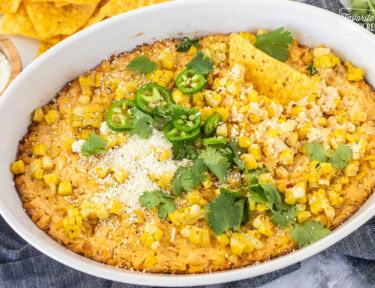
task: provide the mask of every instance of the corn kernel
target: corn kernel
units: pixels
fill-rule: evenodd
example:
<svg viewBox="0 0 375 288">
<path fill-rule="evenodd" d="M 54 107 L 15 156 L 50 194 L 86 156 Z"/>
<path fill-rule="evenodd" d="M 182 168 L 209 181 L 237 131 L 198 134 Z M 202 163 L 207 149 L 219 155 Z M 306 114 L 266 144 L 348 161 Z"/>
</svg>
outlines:
<svg viewBox="0 0 375 288">
<path fill-rule="evenodd" d="M 50 110 L 45 116 L 45 120 L 48 125 L 51 125 L 56 122 L 59 118 L 59 113 L 55 110 Z"/>
<path fill-rule="evenodd" d="M 157 261 L 156 257 L 154 255 L 150 254 L 148 255 L 147 255 L 144 262 L 143 263 L 143 267 L 145 268 L 149 268 L 155 265 Z"/>
<path fill-rule="evenodd" d="M 261 149 L 259 144 L 251 144 L 249 148 L 248 149 L 248 153 L 254 156 L 255 160 L 259 161 L 260 159 L 261 161 L 262 154 Z"/>
<path fill-rule="evenodd" d="M 303 106 L 294 106 L 291 111 L 292 115 L 296 117 L 301 113 L 306 111 L 306 108 Z"/>
<path fill-rule="evenodd" d="M 96 171 L 96 175 L 102 179 L 106 177 L 108 175 L 109 171 L 107 168 L 98 167 L 97 169 L 96 167 L 95 173 Z"/>
<path fill-rule="evenodd" d="M 14 161 L 11 166 L 11 170 L 14 175 L 23 174 L 25 171 L 25 166 L 23 160 L 17 160 L 19 161 Z"/>
<path fill-rule="evenodd" d="M 215 236 L 217 240 L 222 246 L 226 246 L 228 245 L 230 241 L 228 236 L 226 234 L 222 234 L 218 236 Z"/>
<path fill-rule="evenodd" d="M 208 90 L 206 90 L 202 92 L 205 98 L 205 102 L 208 103 L 206 104 L 212 107 L 216 107 L 219 106 L 222 100 L 222 96 L 219 93 Z"/>
<path fill-rule="evenodd" d="M 250 154 L 242 154 L 240 157 L 241 161 L 243 161 L 245 165 L 246 169 L 251 170 L 253 170 L 257 168 L 257 164 L 254 155 Z"/>
<path fill-rule="evenodd" d="M 187 55 L 191 56 L 196 54 L 197 50 L 197 48 L 193 45 L 192 44 L 187 53 Z"/>
<path fill-rule="evenodd" d="M 288 177 L 288 173 L 287 169 L 282 166 L 278 167 L 276 170 L 276 174 L 279 178 L 283 179 Z"/>
<path fill-rule="evenodd" d="M 314 66 L 318 68 L 323 67 L 329 68 L 333 68 L 338 65 L 340 64 L 340 59 L 336 56 L 332 54 L 328 54 L 319 57 L 314 60 Z"/>
<path fill-rule="evenodd" d="M 40 108 L 39 108 L 35 110 L 33 116 L 33 120 L 34 122 L 38 122 L 38 123 L 42 122 L 44 118 L 44 114 L 42 109 Z"/>
<path fill-rule="evenodd" d="M 82 228 L 82 218 L 78 209 L 73 207 L 74 206 L 70 206 L 68 209 L 67 214 L 63 219 L 63 226 L 65 231 L 71 239 L 75 238 L 79 236 L 80 236 Z"/>
<path fill-rule="evenodd" d="M 154 234 L 154 239 L 158 241 L 160 241 L 162 238 L 164 234 L 162 230 L 161 229 L 157 229 Z"/>
<path fill-rule="evenodd" d="M 358 172 L 359 168 L 359 163 L 355 162 L 352 162 L 348 164 L 344 171 L 345 175 L 351 177 L 355 176 Z"/>
<path fill-rule="evenodd" d="M 221 124 L 223 125 L 218 126 L 216 130 L 216 135 L 219 136 L 226 137 L 228 136 L 228 132 L 227 125 L 225 124 Z"/>
<path fill-rule="evenodd" d="M 32 162 L 30 167 L 31 167 L 32 176 L 36 179 L 41 180 L 43 178 L 43 174 L 42 163 L 40 159 L 37 159 Z"/>
<path fill-rule="evenodd" d="M 347 78 L 350 81 L 359 81 L 363 80 L 364 71 L 359 68 L 354 68 L 350 62 L 345 62 L 344 64 L 347 68 L 348 71 Z"/>
<path fill-rule="evenodd" d="M 258 123 L 263 119 L 258 115 L 253 113 L 249 113 L 248 120 L 249 118 L 249 120 L 252 124 L 256 124 Z"/>
<path fill-rule="evenodd" d="M 37 156 L 42 156 L 46 154 L 46 145 L 44 144 L 35 144 L 32 146 L 33 154 Z"/>
<path fill-rule="evenodd" d="M 112 200 L 111 205 L 110 212 L 114 214 L 120 214 L 122 210 L 123 207 L 121 202 L 117 200 Z"/>
<path fill-rule="evenodd" d="M 327 125 L 327 119 L 324 117 L 320 117 L 318 121 L 319 125 L 323 126 L 324 127 L 328 126 Z"/>
<path fill-rule="evenodd" d="M 173 69 L 175 60 L 175 55 L 174 55 L 171 53 L 167 53 L 162 57 L 161 61 L 162 67 L 169 70 Z"/>
<path fill-rule="evenodd" d="M 203 108 L 199 111 L 201 112 L 201 117 L 203 121 L 207 120 L 208 117 L 215 113 L 214 109 L 210 108 Z"/>
<path fill-rule="evenodd" d="M 172 81 L 174 76 L 174 72 L 167 70 L 159 70 L 159 69 L 155 71 L 152 77 L 152 81 L 164 87 L 168 87 L 168 86 L 171 82 Z"/>
<path fill-rule="evenodd" d="M 278 158 L 281 164 L 282 163 L 284 165 L 292 165 L 293 163 L 294 157 L 294 153 L 292 149 L 285 149 L 279 154 Z"/>
<path fill-rule="evenodd" d="M 72 193 L 72 186 L 70 181 L 64 181 L 60 183 L 58 189 L 58 194 L 63 195 L 68 195 Z"/>
<path fill-rule="evenodd" d="M 301 224 L 307 221 L 312 215 L 310 211 L 301 211 L 297 212 L 297 220 L 299 224 Z"/>
<path fill-rule="evenodd" d="M 127 178 L 128 178 L 129 174 L 129 173 L 124 170 L 120 168 L 116 168 L 115 170 L 114 168 L 114 172 L 113 175 L 117 182 L 121 184 L 124 183 Z"/>
<path fill-rule="evenodd" d="M 239 146 L 242 148 L 248 148 L 251 144 L 251 139 L 245 136 L 241 136 L 239 139 Z"/>
<path fill-rule="evenodd" d="M 170 152 L 167 150 L 165 149 L 164 148 L 160 154 L 160 158 L 159 156 L 160 161 L 163 161 L 164 162 L 169 159 L 170 155 Z"/>
<path fill-rule="evenodd" d="M 54 164 L 53 166 L 53 162 L 51 158 L 47 156 L 44 156 L 42 159 L 42 165 L 43 169 L 49 169 L 53 168 Z"/>
<path fill-rule="evenodd" d="M 157 182 L 157 183 L 160 187 L 164 189 L 168 187 L 173 180 L 174 178 L 174 173 L 173 171 L 169 171 L 161 174 Z"/>
<path fill-rule="evenodd" d="M 172 97 L 174 101 L 176 104 L 180 104 L 184 103 L 185 99 L 184 94 L 179 90 L 177 89 L 172 92 Z"/>
<path fill-rule="evenodd" d="M 239 36 L 240 36 L 245 39 L 249 41 L 252 45 L 255 45 L 256 40 L 256 36 L 253 34 L 249 34 L 251 33 L 241 31 L 240 33 L 239 31 Z"/>
<path fill-rule="evenodd" d="M 188 194 L 188 201 L 190 205 L 197 204 L 201 206 L 205 205 L 208 202 L 201 196 L 200 192 L 197 192 L 193 191 Z"/>
</svg>

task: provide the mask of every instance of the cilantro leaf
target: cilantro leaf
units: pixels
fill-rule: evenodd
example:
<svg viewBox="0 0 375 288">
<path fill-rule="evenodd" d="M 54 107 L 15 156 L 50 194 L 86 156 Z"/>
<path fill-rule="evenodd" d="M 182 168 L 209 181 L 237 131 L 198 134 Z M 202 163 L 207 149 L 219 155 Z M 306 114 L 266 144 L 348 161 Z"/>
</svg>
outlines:
<svg viewBox="0 0 375 288">
<path fill-rule="evenodd" d="M 205 56 L 205 53 L 201 51 L 198 51 L 196 55 L 190 62 L 185 65 L 187 68 L 192 69 L 196 72 L 200 74 L 206 74 L 213 70 L 214 68 L 214 64 L 211 58 L 207 56 Z"/>
<path fill-rule="evenodd" d="M 174 141 L 172 150 L 173 152 L 173 156 L 174 160 L 181 160 L 185 159 L 196 160 L 198 156 L 195 147 L 194 148 L 193 144 L 184 142 L 175 142 Z"/>
<path fill-rule="evenodd" d="M 187 112 L 188 108 L 172 103 L 174 104 L 172 104 L 165 106 L 159 106 L 155 107 L 154 114 L 161 117 L 166 118 L 176 118 L 180 115 L 186 112 Z"/>
<path fill-rule="evenodd" d="M 147 209 L 151 209 L 156 208 L 159 204 L 158 211 L 158 215 L 160 219 L 165 219 L 168 215 L 170 213 L 176 210 L 175 202 L 173 198 L 173 197 L 165 195 L 163 191 L 159 190 L 156 190 L 152 191 L 145 191 L 139 198 L 142 207 L 144 207 Z"/>
<path fill-rule="evenodd" d="M 240 154 L 244 152 L 244 149 L 240 147 L 238 141 L 234 141 L 236 142 L 230 142 L 229 145 L 233 152 L 233 161 L 237 166 L 239 168 L 242 170 L 245 170 L 245 166 L 243 162 L 240 159 Z"/>
<path fill-rule="evenodd" d="M 326 152 L 322 144 L 315 141 L 314 142 L 305 144 L 306 152 L 310 159 L 310 161 L 314 161 L 325 162 L 331 163 L 332 166 L 336 168 L 345 168 L 348 164 L 350 160 L 352 155 L 352 151 L 350 146 L 340 143 L 334 153 Z"/>
<path fill-rule="evenodd" d="M 144 113 L 140 110 L 134 107 L 131 111 L 133 115 L 133 125 L 132 132 L 136 134 L 141 138 L 143 139 L 147 139 L 151 136 L 152 132 L 153 126 L 154 121 L 152 117 Z"/>
<path fill-rule="evenodd" d="M 352 155 L 352 151 L 350 147 L 351 146 L 346 145 L 341 143 L 330 157 L 328 162 L 331 163 L 332 166 L 336 168 L 343 168 L 347 166 L 350 160 Z"/>
<path fill-rule="evenodd" d="M 103 137 L 99 136 L 95 134 L 90 134 L 87 139 L 83 144 L 81 148 L 81 151 L 82 155 L 87 156 L 106 153 L 106 143 Z"/>
<path fill-rule="evenodd" d="M 269 33 L 256 36 L 256 40 L 255 47 L 259 49 L 270 56 L 282 62 L 284 62 L 288 59 L 289 55 L 289 51 L 288 46 L 292 43 L 293 39 L 292 34 L 288 31 L 284 31 L 284 27 L 282 27 Z"/>
<path fill-rule="evenodd" d="M 286 205 L 284 205 L 289 207 L 286 210 L 282 209 L 274 211 L 270 210 L 270 212 L 269 212 L 271 216 L 270 218 L 273 223 L 277 225 L 281 228 L 284 229 L 291 226 L 296 223 L 295 220 L 296 220 L 297 212 L 295 206 Z"/>
<path fill-rule="evenodd" d="M 309 157 L 311 162 L 313 161 L 317 161 L 322 162 L 320 163 L 326 162 L 327 156 L 327 154 L 322 144 L 315 141 L 311 142 L 313 143 L 308 143 L 305 145 L 306 151 L 306 153 Z"/>
<path fill-rule="evenodd" d="M 271 183 L 265 182 L 259 182 L 258 178 L 254 177 L 253 176 L 250 180 L 250 184 L 248 188 L 248 192 L 251 199 L 255 201 L 257 203 L 262 203 L 266 204 L 269 208 L 273 210 L 275 209 L 283 203 L 282 200 L 279 190 L 273 185 Z"/>
<path fill-rule="evenodd" d="M 313 76 L 317 74 L 318 72 L 315 66 L 314 67 L 314 63 L 313 62 L 309 64 L 306 69 L 310 72 L 310 76 Z"/>
<path fill-rule="evenodd" d="M 173 194 L 178 197 L 182 196 L 183 191 L 190 192 L 194 188 L 200 185 L 200 183 L 206 179 L 206 175 L 203 172 L 207 170 L 203 160 L 199 158 L 190 168 L 180 167 L 176 170 L 175 177 L 171 184 L 173 189 Z"/>
<path fill-rule="evenodd" d="M 226 231 L 231 228 L 239 229 L 243 217 L 244 209 L 244 203 L 241 198 L 241 200 L 236 201 L 236 197 L 227 193 L 220 193 L 213 201 L 205 206 L 205 209 L 210 213 L 206 216 L 207 224 L 209 225 L 216 235 L 220 235 Z"/>
<path fill-rule="evenodd" d="M 330 230 L 324 227 L 325 226 L 320 223 L 312 220 L 308 221 L 302 225 L 296 225 L 289 233 L 290 235 L 297 244 L 301 247 L 303 247 L 311 244 L 330 234 Z"/>
<path fill-rule="evenodd" d="M 201 46 L 200 42 L 199 44 L 199 39 L 189 39 L 188 37 L 184 37 L 184 42 L 177 44 L 176 48 L 177 52 L 187 52 L 190 48 L 191 46 L 195 46 L 197 48 Z"/>
<path fill-rule="evenodd" d="M 157 68 L 157 64 L 145 56 L 139 56 L 135 58 L 127 65 L 126 70 L 133 70 L 138 71 L 143 74 L 150 73 L 154 72 Z"/>
<path fill-rule="evenodd" d="M 229 170 L 231 165 L 227 157 L 226 157 L 221 153 L 217 150 L 212 147 L 208 147 L 204 150 L 203 150 L 200 156 L 204 161 L 205 164 L 212 173 L 219 179 L 220 183 L 221 183 L 225 182 L 228 176 Z"/>
</svg>

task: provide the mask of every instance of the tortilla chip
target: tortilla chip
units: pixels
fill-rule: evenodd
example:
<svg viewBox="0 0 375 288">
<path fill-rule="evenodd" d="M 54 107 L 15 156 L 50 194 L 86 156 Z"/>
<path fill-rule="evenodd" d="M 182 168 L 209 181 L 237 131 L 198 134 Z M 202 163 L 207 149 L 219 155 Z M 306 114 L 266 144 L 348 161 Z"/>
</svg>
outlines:
<svg viewBox="0 0 375 288">
<path fill-rule="evenodd" d="M 40 39 L 44 40 L 59 35 L 71 35 L 84 25 L 94 12 L 97 4 L 81 5 L 77 5 L 73 4 L 62 7 L 57 7 L 53 2 L 39 3 L 35 3 L 30 0 L 26 0 L 24 1 L 27 13 L 31 20 Z"/>
<path fill-rule="evenodd" d="M 10 13 L 14 13 L 17 11 L 20 4 L 22 0 L 0 0 L 0 13 L 8 14 Z"/>
<path fill-rule="evenodd" d="M 86 27 L 90 26 L 103 20 L 123 13 L 139 8 L 155 4 L 171 1 L 172 0 L 141 0 L 137 1 L 131 0 L 107 0 L 102 4 L 100 8 L 95 11 L 93 17 L 89 20 L 85 26 Z"/>
<path fill-rule="evenodd" d="M 96 4 L 100 2 L 100 0 L 31 0 L 31 1 L 36 3 L 45 2 L 55 2 L 55 5 L 58 7 L 65 6 L 63 5 L 76 4 L 83 5 L 92 4 Z"/>
<path fill-rule="evenodd" d="M 320 93 L 320 84 L 307 76 L 295 70 L 291 67 L 269 56 L 253 46 L 251 43 L 237 34 L 230 34 L 230 60 L 232 64 L 239 64 L 246 67 L 246 76 L 253 84 L 255 88 L 263 95 L 273 98 L 279 98 L 282 104 L 286 104 L 292 101 L 297 101 L 310 95 Z"/>
<path fill-rule="evenodd" d="M 41 40 L 39 44 L 39 45 L 36 57 L 38 57 L 46 51 L 55 45 L 54 43 L 53 45 L 53 43 Z"/>
<path fill-rule="evenodd" d="M 28 37 L 37 38 L 36 32 L 23 4 L 22 3 L 16 13 L 8 14 L 3 15 L 1 23 L 1 27 L 0 31 L 1 33 L 22 35 Z"/>
</svg>

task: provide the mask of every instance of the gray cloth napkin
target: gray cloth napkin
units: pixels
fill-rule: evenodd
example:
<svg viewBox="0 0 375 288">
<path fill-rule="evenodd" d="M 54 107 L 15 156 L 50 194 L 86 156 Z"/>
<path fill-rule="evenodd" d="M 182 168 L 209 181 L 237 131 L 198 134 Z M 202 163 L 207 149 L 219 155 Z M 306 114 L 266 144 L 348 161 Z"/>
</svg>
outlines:
<svg viewBox="0 0 375 288">
<path fill-rule="evenodd" d="M 77 271 L 55 261 L 32 247 L 22 239 L 6 224 L 4 220 L 0 217 L 0 288 L 55 288 L 103 288 L 107 287 L 118 288 L 134 288 L 139 286 L 119 283 L 94 277 Z M 355 232 L 327 250 L 344 255 L 347 262 L 353 266 L 367 281 L 371 285 L 375 285 L 375 217 Z M 249 279 L 230 283 L 210 286 L 205 286 L 214 288 L 235 287 L 244 287 L 248 288 L 257 287 L 276 279 L 283 275 L 298 270 L 301 264 L 296 264 L 275 272 Z M 330 10 L 337 13 L 341 7 L 338 0 L 303 0 L 298 2 L 303 2 Z M 160 286 L 164 283 L 156 283 Z"/>
</svg>

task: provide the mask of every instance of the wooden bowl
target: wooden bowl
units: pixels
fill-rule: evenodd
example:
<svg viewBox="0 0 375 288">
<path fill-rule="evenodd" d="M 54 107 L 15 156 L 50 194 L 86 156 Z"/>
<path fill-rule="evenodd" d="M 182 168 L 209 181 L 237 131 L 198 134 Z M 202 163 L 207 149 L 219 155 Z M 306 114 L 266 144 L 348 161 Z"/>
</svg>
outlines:
<svg viewBox="0 0 375 288">
<path fill-rule="evenodd" d="M 9 85 L 21 71 L 22 69 L 22 64 L 18 51 L 14 45 L 4 34 L 0 34 L 0 50 L 7 58 L 9 62 L 11 71 L 10 70 L 10 75 L 7 83 L 2 91 L 0 91 L 0 97 L 2 94 Z"/>
</svg>

